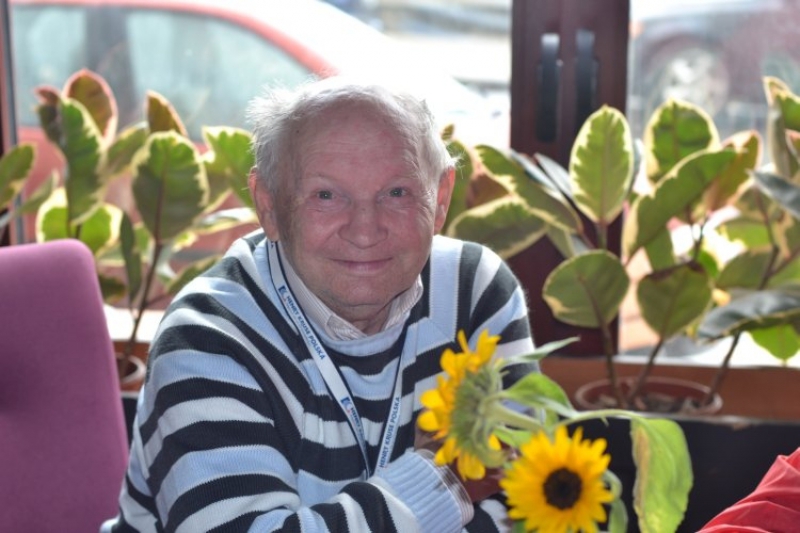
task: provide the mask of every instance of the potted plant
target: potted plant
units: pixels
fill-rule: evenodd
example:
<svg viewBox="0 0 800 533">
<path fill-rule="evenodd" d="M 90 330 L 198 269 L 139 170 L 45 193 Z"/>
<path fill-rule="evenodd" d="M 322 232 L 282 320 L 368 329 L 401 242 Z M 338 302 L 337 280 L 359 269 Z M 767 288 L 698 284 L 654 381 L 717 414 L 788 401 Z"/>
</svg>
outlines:
<svg viewBox="0 0 800 533">
<path fill-rule="evenodd" d="M 447 233 L 491 245 L 507 259 L 542 237 L 550 238 L 565 259 L 550 275 L 542 292 L 556 316 L 603 331 L 606 351 L 600 359 L 551 356 L 542 362 L 542 369 L 571 395 L 587 381 L 620 373 L 644 384 L 659 351 L 654 345 L 644 365 L 621 364 L 610 343 L 611 325 L 624 296 L 633 292 L 643 318 L 658 335 L 656 346 L 685 335 L 703 341 L 730 341 L 728 353 L 717 368 L 659 365 L 659 374 L 677 375 L 710 384 L 694 402 L 668 402 L 681 412 L 668 415 L 683 428 L 696 476 L 680 532 L 696 531 L 714 515 L 749 492 L 777 456 L 794 450 L 800 430 L 795 421 L 759 418 L 757 385 L 768 387 L 771 395 L 770 415 L 796 413 L 781 388 L 797 378 L 797 371 L 779 368 L 727 370 L 740 338 L 749 334 L 774 354 L 788 358 L 796 352 L 797 288 L 797 133 L 800 129 L 798 100 L 780 80 L 766 79 L 765 84 L 770 104 L 768 146 L 770 164 L 762 164 L 762 138 L 756 132 L 742 132 L 720 142 L 713 124 L 703 110 L 682 102 L 666 102 L 654 112 L 642 144 L 632 141 L 623 115 L 603 107 L 589 118 L 575 141 L 568 169 L 539 154 L 529 156 L 486 146 L 467 147 L 451 140 L 451 151 L 463 161 L 468 179 L 461 179 Z M 607 438 L 613 452 L 611 466 L 629 488 L 636 478 L 635 462 L 626 451 L 630 427 L 626 421 L 612 418 L 586 427 L 586 434 Z M 746 392 L 747 397 L 724 403 L 749 408 L 723 417 L 696 416 L 698 410 L 717 391 Z M 617 390 L 607 395 L 606 403 L 647 410 L 656 407 L 617 375 Z M 605 231 L 612 224 L 622 225 L 621 254 L 609 249 Z M 631 259 L 634 255 L 647 267 L 642 278 Z M 635 494 L 623 492 L 623 500 L 632 508 Z M 732 387 L 720 387 L 726 375 Z"/>
<path fill-rule="evenodd" d="M 529 157 L 480 145 L 473 152 L 452 141 L 452 151 L 470 163 L 471 178 L 454 197 L 457 207 L 445 231 L 451 234 L 489 244 L 507 258 L 547 235 L 566 258 L 546 279 L 542 295 L 558 319 L 573 325 L 600 329 L 604 343 L 605 368 L 611 391 L 605 403 L 644 410 L 696 412 L 714 398 L 740 335 L 751 330 L 755 339 L 775 340 L 775 327 L 790 339 L 799 303 L 794 297 L 795 221 L 790 202 L 776 203 L 769 198 L 786 198 L 793 182 L 779 176 L 794 176 L 797 135 L 783 133 L 797 127 L 797 99 L 778 79 L 765 82 L 771 97 L 771 157 L 782 162 L 773 175 L 760 171 L 761 139 L 756 131 L 742 132 L 721 141 L 713 122 L 703 110 L 685 102 L 667 101 L 656 110 L 646 127 L 640 174 L 637 153 L 623 114 L 605 106 L 588 117 L 574 143 L 568 170 L 540 155 Z M 693 402 L 654 403 L 642 390 L 664 343 L 682 334 L 708 340 L 732 337 L 731 349 L 711 385 Z M 632 380 L 618 378 L 610 326 L 633 284 L 641 316 L 658 337 L 638 377 Z M 608 247 L 607 229 L 623 216 L 621 254 Z M 641 279 L 631 279 L 630 264 L 635 256 L 645 256 L 649 269 Z M 797 351 L 772 342 L 760 341 L 774 353 L 782 349 L 784 357 Z M 726 256 L 713 245 L 726 236 Z M 752 233 L 759 222 L 759 249 Z M 754 282 L 753 271 L 765 273 Z"/>
<path fill-rule="evenodd" d="M 47 137 L 61 152 L 65 164 L 62 172 L 54 171 L 50 195 L 40 204 L 36 218 L 36 240 L 76 238 L 86 243 L 95 255 L 102 292 L 108 304 L 125 300 L 132 320 L 130 336 L 119 348 L 120 373 L 122 380 L 137 346 L 137 335 L 144 313 L 168 299 L 193 277 L 216 261 L 218 256 L 206 254 L 195 261 L 186 261 L 180 254 L 204 235 L 255 221 L 249 207 L 221 208 L 233 190 L 247 206 L 246 177 L 252 164 L 248 133 L 233 127 L 203 128 L 204 142 L 202 148 L 188 138 L 185 128 L 169 102 L 154 92 L 147 93 L 146 122 L 133 125 L 118 133 L 115 99 L 107 84 L 99 75 L 83 69 L 69 78 L 61 90 L 49 87 L 38 87 L 40 123 Z M 134 363 L 141 368 L 141 362 L 133 358 Z"/>
<path fill-rule="evenodd" d="M 34 212 L 38 207 L 37 198 L 41 197 L 34 195 L 23 202 L 20 194 L 26 181 L 30 174 L 35 156 L 35 146 L 30 143 L 24 143 L 11 147 L 0 159 L 0 232 L 5 232 L 14 216 L 21 215 L 27 212 Z"/>
</svg>

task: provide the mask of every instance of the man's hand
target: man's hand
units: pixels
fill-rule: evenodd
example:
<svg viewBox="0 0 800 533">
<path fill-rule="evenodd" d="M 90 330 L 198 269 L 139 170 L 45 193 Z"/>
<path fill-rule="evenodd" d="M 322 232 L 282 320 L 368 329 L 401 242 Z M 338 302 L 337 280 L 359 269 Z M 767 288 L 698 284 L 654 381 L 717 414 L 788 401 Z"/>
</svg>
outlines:
<svg viewBox="0 0 800 533">
<path fill-rule="evenodd" d="M 503 468 L 487 468 L 484 478 L 478 480 L 463 480 L 458 472 L 457 462 L 450 463 L 448 466 L 462 485 L 469 496 L 470 500 L 474 503 L 481 501 L 501 491 L 499 482 L 503 475 Z M 432 433 L 424 432 L 416 427 L 415 436 L 415 449 L 427 449 L 435 454 L 442 445 L 442 441 L 434 439 Z"/>
</svg>

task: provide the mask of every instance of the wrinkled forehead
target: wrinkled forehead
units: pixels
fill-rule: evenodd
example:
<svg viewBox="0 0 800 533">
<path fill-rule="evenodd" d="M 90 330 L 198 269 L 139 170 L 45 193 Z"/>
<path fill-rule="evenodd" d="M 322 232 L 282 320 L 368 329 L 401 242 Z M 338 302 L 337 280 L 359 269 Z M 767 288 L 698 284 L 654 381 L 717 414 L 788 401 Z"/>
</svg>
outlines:
<svg viewBox="0 0 800 533">
<path fill-rule="evenodd" d="M 395 109 L 380 106 L 371 102 L 359 101 L 346 101 L 335 103 L 306 114 L 301 119 L 296 126 L 297 139 L 300 145 L 318 137 L 328 135 L 334 137 L 346 127 L 357 127 L 379 131 L 390 134 L 396 141 L 410 149 L 414 144 L 412 128 L 399 107 Z"/>
<path fill-rule="evenodd" d="M 321 144 L 334 144 L 340 147 L 346 147 L 344 140 L 374 139 L 380 137 L 398 148 L 398 152 L 408 165 L 409 173 L 420 174 L 420 164 L 418 150 L 419 143 L 415 141 L 407 121 L 389 110 L 362 102 L 347 102 L 341 105 L 325 108 L 297 123 L 295 129 L 295 141 L 291 147 L 294 163 L 301 166 L 294 169 L 301 171 L 308 152 L 318 149 Z M 358 145 L 351 145 L 356 150 Z"/>
</svg>

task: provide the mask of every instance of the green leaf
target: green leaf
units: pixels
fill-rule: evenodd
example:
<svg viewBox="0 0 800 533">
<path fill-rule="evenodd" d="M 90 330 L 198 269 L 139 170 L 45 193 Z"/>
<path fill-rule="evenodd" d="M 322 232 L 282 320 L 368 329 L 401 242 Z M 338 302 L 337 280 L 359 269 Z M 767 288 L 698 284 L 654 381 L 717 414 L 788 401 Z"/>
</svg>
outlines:
<svg viewBox="0 0 800 533">
<path fill-rule="evenodd" d="M 166 293 L 173 296 L 178 292 L 193 279 L 207 270 L 217 262 L 221 256 L 215 255 L 194 262 L 190 264 L 178 273 L 166 286 Z"/>
<path fill-rule="evenodd" d="M 106 275 L 101 273 L 98 276 L 103 301 L 107 303 L 114 303 L 120 300 L 126 294 L 126 288 L 124 283 L 119 279 L 115 277 Z"/>
<path fill-rule="evenodd" d="M 255 163 L 253 154 L 250 147 L 252 138 L 249 132 L 241 129 L 230 127 L 204 127 L 202 131 L 203 137 L 210 150 L 204 154 L 204 161 L 209 182 L 210 197 L 208 209 L 213 209 L 223 201 L 229 191 L 233 191 L 244 205 L 252 208 L 253 204 L 248 185 L 248 177 L 251 169 Z"/>
<path fill-rule="evenodd" d="M 546 234 L 548 238 L 555 247 L 564 258 L 568 258 L 589 250 L 585 243 L 575 234 L 554 226 L 547 226 Z"/>
<path fill-rule="evenodd" d="M 755 181 L 760 189 L 769 197 L 780 205 L 796 219 L 800 219 L 800 186 L 794 184 L 778 175 L 765 172 L 754 172 L 753 174 Z"/>
<path fill-rule="evenodd" d="M 668 338 L 683 330 L 703 314 L 711 303 L 712 291 L 711 280 L 702 267 L 696 263 L 683 263 L 667 269 L 650 273 L 640 280 L 637 290 L 637 298 L 643 319 L 661 338 Z"/>
<path fill-rule="evenodd" d="M 33 213 L 37 212 L 45 201 L 49 199 L 58 186 L 59 178 L 55 170 L 32 192 L 18 208 L 17 213 L 21 214 L 26 213 Z"/>
<path fill-rule="evenodd" d="M 768 250 L 762 249 L 760 250 L 750 249 L 744 251 L 738 255 L 729 260 L 720 273 L 716 283 L 717 288 L 728 291 L 735 288 L 753 289 L 757 289 L 770 264 L 771 254 Z"/>
<path fill-rule="evenodd" d="M 518 449 L 523 445 L 530 441 L 532 432 L 529 430 L 521 430 L 511 429 L 506 426 L 500 425 L 494 431 L 495 434 L 501 442 L 507 445 Z"/>
<path fill-rule="evenodd" d="M 63 135 L 59 110 L 61 99 L 58 89 L 47 86 L 42 87 L 37 87 L 35 91 L 39 100 L 36 110 L 42 130 L 49 141 L 58 146 L 59 140 Z"/>
<path fill-rule="evenodd" d="M 620 213 L 631 186 L 633 175 L 633 145 L 629 127 L 623 113 L 604 104 L 584 122 L 573 144 L 570 158 L 569 169 L 575 202 L 582 213 L 595 223 L 607 226 L 611 224 Z"/>
<path fill-rule="evenodd" d="M 247 224 L 253 224 L 253 230 L 258 229 L 258 220 L 254 211 L 248 207 L 240 207 L 215 211 L 205 215 L 192 227 L 192 231 L 200 236 L 238 227 Z"/>
<path fill-rule="evenodd" d="M 117 243 L 119 238 L 119 224 L 123 214 L 119 208 L 110 204 L 104 203 L 91 214 L 81 225 L 80 236 L 80 240 L 86 244 L 92 251 L 95 256 Z"/>
<path fill-rule="evenodd" d="M 767 147 L 770 158 L 776 169 L 777 173 L 787 178 L 793 177 L 798 171 L 798 162 L 787 143 L 786 139 L 787 130 L 800 130 L 797 117 L 793 110 L 798 108 L 795 104 L 796 98 L 788 86 L 782 81 L 776 78 L 767 76 L 763 78 L 765 94 L 768 106 L 767 121 L 766 125 Z"/>
<path fill-rule="evenodd" d="M 552 167 L 548 167 L 552 174 L 544 170 L 545 166 L 542 164 L 542 160 L 546 158 L 540 154 L 532 156 L 509 149 L 508 154 L 510 158 L 524 169 L 528 177 L 547 188 L 556 191 L 564 198 L 572 198 L 571 188 L 568 171 L 552 160 L 548 160 Z"/>
<path fill-rule="evenodd" d="M 581 231 L 582 224 L 578 215 L 565 201 L 561 199 L 560 194 L 545 186 L 531 178 L 520 164 L 495 148 L 480 144 L 476 148 L 485 167 L 494 175 L 495 179 L 524 201 L 530 211 L 546 223 L 577 233 Z"/>
<path fill-rule="evenodd" d="M 531 362 L 540 361 L 550 354 L 562 348 L 579 340 L 577 336 L 550 342 L 543 345 L 535 347 L 534 351 L 520 356 L 514 357 L 512 361 Z"/>
<path fill-rule="evenodd" d="M 732 149 L 715 152 L 701 152 L 691 156 L 682 162 L 665 178 L 659 182 L 652 194 L 640 196 L 632 205 L 623 225 L 623 256 L 630 257 L 639 249 L 657 238 L 671 219 L 689 208 L 697 201 L 708 186 L 736 156 Z"/>
<path fill-rule="evenodd" d="M 713 284 L 717 280 L 720 274 L 720 266 L 717 258 L 713 251 L 704 247 L 699 250 L 696 258 L 696 262 L 700 264 L 711 279 Z"/>
<path fill-rule="evenodd" d="M 99 132 L 105 141 L 111 140 L 116 133 L 117 123 L 117 106 L 112 92 L 106 81 L 99 75 L 86 69 L 81 69 L 72 75 L 65 84 L 64 95 L 80 103 L 87 110 Z"/>
<path fill-rule="evenodd" d="M 134 226 L 129 216 L 126 214 L 121 218 L 120 225 L 120 248 L 124 263 L 124 267 L 127 283 L 129 304 L 132 305 L 141 288 L 142 278 L 143 261 L 142 252 L 136 237 Z"/>
<path fill-rule="evenodd" d="M 38 242 L 77 237 L 89 247 L 96 257 L 117 243 L 118 237 L 118 226 L 122 213 L 120 209 L 110 204 L 103 204 L 92 213 L 90 217 L 84 220 L 79 235 L 73 234 L 70 229 L 67 219 L 67 209 L 65 193 L 63 188 L 57 188 L 47 200 L 43 202 L 37 214 L 36 227 L 37 238 Z"/>
<path fill-rule="evenodd" d="M 545 224 L 530 212 L 521 200 L 511 197 L 504 197 L 478 206 L 463 212 L 452 222 L 447 232 L 449 236 L 481 243 L 491 248 L 503 258 L 508 258 L 527 248 L 544 235 L 546 230 Z"/>
<path fill-rule="evenodd" d="M 617 257 L 607 251 L 597 250 L 588 252 L 566 260 L 556 267 L 546 278 L 543 289 L 543 297 L 557 319 L 572 325 L 594 328 L 609 324 L 618 313 L 621 304 L 627 292 L 630 282 L 628 275 Z"/>
<path fill-rule="evenodd" d="M 800 339 L 797 332 L 791 325 L 779 325 L 771 327 L 748 331 L 755 343 L 767 351 L 775 357 L 784 362 L 795 356 L 800 350 Z"/>
<path fill-rule="evenodd" d="M 660 182 L 671 170 L 687 157 L 699 152 L 715 147 L 719 141 L 718 133 L 712 119 L 700 107 L 690 103 L 669 99 L 656 109 L 645 128 L 644 137 L 647 176 L 653 184 Z"/>
<path fill-rule="evenodd" d="M 60 109 L 61 126 L 63 130 L 63 136 L 60 140 L 59 146 L 67 163 L 64 181 L 67 197 L 67 205 L 70 224 L 75 225 L 84 221 L 103 201 L 106 183 L 102 180 L 99 172 L 102 156 L 102 144 L 101 135 L 88 112 L 78 101 L 64 99 Z"/>
<path fill-rule="evenodd" d="M 474 171 L 471 156 L 466 146 L 458 140 L 454 139 L 447 143 L 447 149 L 450 155 L 456 159 L 456 167 L 454 187 L 452 194 L 445 225 L 442 232 L 446 232 L 455 218 L 468 208 L 467 203 L 467 198 L 469 189 L 470 181 Z"/>
<path fill-rule="evenodd" d="M 610 470 L 606 470 L 603 475 L 603 480 L 608 486 L 614 498 L 611 503 L 608 519 L 608 533 L 626 533 L 628 530 L 628 516 L 626 507 L 624 502 L 621 498 L 622 490 L 622 484 L 618 477 Z"/>
<path fill-rule="evenodd" d="M 542 407 L 542 399 L 546 398 L 568 410 L 573 410 L 572 404 L 564 390 L 554 381 L 545 375 L 537 372 L 530 372 L 505 391 L 504 397 L 526 406 L 535 407 Z M 545 411 L 545 425 L 555 424 L 559 418 L 556 413 L 549 409 Z"/>
<path fill-rule="evenodd" d="M 37 214 L 36 221 L 36 238 L 37 242 L 43 242 L 72 237 L 69 230 L 68 217 L 66 205 L 66 195 L 63 187 L 55 189 L 48 199 L 43 202 Z"/>
<path fill-rule="evenodd" d="M 511 533 L 527 533 L 527 529 L 524 520 L 516 520 L 512 522 L 514 523 L 513 524 Z"/>
<path fill-rule="evenodd" d="M 10 148 L 0 159 L 0 210 L 7 208 L 10 203 L 19 193 L 22 189 L 32 169 L 35 152 L 35 148 L 33 144 L 29 143 L 23 143 Z"/>
<path fill-rule="evenodd" d="M 148 134 L 146 124 L 140 123 L 126 129 L 120 133 L 110 146 L 107 152 L 103 167 L 101 171 L 107 181 L 129 169 L 133 157 L 138 150 L 145 144 Z"/>
<path fill-rule="evenodd" d="M 135 173 L 132 186 L 134 196 L 142 221 L 157 243 L 162 243 L 175 237 L 192 226 L 194 222 L 205 210 L 208 200 L 208 184 L 204 168 L 199 154 L 193 144 L 178 134 L 170 131 L 152 134 L 144 148 L 135 156 L 133 163 Z"/>
<path fill-rule="evenodd" d="M 569 171 L 560 165 L 559 163 L 543 154 L 537 153 L 532 157 L 535 161 L 542 169 L 546 177 L 549 181 L 563 196 L 571 201 L 574 201 L 570 176 Z M 543 184 L 545 180 L 541 180 Z"/>
<path fill-rule="evenodd" d="M 631 435 L 633 446 L 633 458 L 638 470 L 633 490 L 634 508 L 639 518 L 639 526 L 642 533 L 660 533 L 677 530 L 684 517 L 688 502 L 688 495 L 693 483 L 693 476 L 690 456 L 683 432 L 678 424 L 671 420 L 639 417 L 631 418 Z"/>
<path fill-rule="evenodd" d="M 740 216 L 726 221 L 715 228 L 719 233 L 728 240 L 732 242 L 738 242 L 747 248 L 756 248 L 771 244 L 767 230 L 762 222 L 746 217 Z"/>
<path fill-rule="evenodd" d="M 790 323 L 800 315 L 800 294 L 792 291 L 773 289 L 767 289 L 748 293 L 732 300 L 725 305 L 711 309 L 705 316 L 698 329 L 698 338 L 705 340 L 712 340 L 731 336 L 742 331 L 746 331 Z"/>
<path fill-rule="evenodd" d="M 779 270 L 770 277 L 767 284 L 767 288 L 782 288 L 786 289 L 800 286 L 800 257 L 793 257 L 793 258 L 782 264 Z"/>
<path fill-rule="evenodd" d="M 749 180 L 751 171 L 756 168 L 760 157 L 760 136 L 754 131 L 738 132 L 723 144 L 724 148 L 731 147 L 736 155 L 732 162 L 720 174 L 718 179 L 714 180 L 704 194 L 703 204 L 706 212 L 714 212 L 728 205 L 732 199 L 736 198 L 742 188 Z"/>
<path fill-rule="evenodd" d="M 147 102 L 146 106 L 147 112 L 147 121 L 150 133 L 168 132 L 172 131 L 177 133 L 183 137 L 188 137 L 186 129 L 179 116 L 170 102 L 162 95 L 154 91 L 146 91 Z"/>
<path fill-rule="evenodd" d="M 657 270 L 668 268 L 676 264 L 676 258 L 671 233 L 666 226 L 661 231 L 657 232 L 653 238 L 648 244 L 644 246 L 647 257 L 652 269 Z"/>
</svg>

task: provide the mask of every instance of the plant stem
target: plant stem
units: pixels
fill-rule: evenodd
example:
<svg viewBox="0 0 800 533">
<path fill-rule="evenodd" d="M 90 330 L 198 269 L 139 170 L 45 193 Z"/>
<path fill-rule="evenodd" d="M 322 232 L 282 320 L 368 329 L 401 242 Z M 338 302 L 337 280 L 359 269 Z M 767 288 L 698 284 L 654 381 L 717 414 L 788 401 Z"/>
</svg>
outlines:
<svg viewBox="0 0 800 533">
<path fill-rule="evenodd" d="M 586 290 L 587 295 L 589 295 L 592 311 L 596 321 L 599 325 L 603 346 L 603 350 L 610 383 L 619 406 L 623 408 L 626 406 L 625 400 L 619 385 L 616 369 L 613 359 L 615 352 L 609 327 L 609 323 L 605 319 L 598 302 L 591 298 L 591 290 Z M 580 280 L 584 286 L 588 283 L 584 280 Z"/>
<path fill-rule="evenodd" d="M 538 419 L 508 408 L 498 402 L 488 402 L 491 407 L 487 415 L 503 423 L 522 430 L 539 431 L 542 427 L 542 423 Z"/>
<path fill-rule="evenodd" d="M 607 224 L 603 221 L 595 225 L 596 229 L 597 238 L 598 244 L 598 248 L 604 250 L 608 250 L 608 239 L 607 234 L 608 228 Z"/>
<path fill-rule="evenodd" d="M 663 336 L 659 336 L 658 342 L 656 344 L 649 352 L 648 359 L 634 383 L 634 385 L 628 395 L 627 400 L 628 403 L 632 403 L 638 394 L 651 371 L 658 353 L 661 349 L 665 341 Z"/>
<path fill-rule="evenodd" d="M 708 392 L 702 401 L 701 407 L 702 406 L 708 405 L 712 400 L 714 396 L 718 391 L 728 371 L 731 359 L 742 333 L 738 332 L 734 336 L 731 344 L 725 356 L 721 365 L 718 369 L 714 376 Z"/>
<path fill-rule="evenodd" d="M 607 371 L 612 388 L 618 404 L 620 408 L 627 408 L 627 403 L 620 387 L 615 365 L 613 359 L 614 355 L 614 351 L 612 343 L 611 334 L 607 323 L 602 323 L 601 328 L 601 334 L 603 342 Z"/>
<path fill-rule="evenodd" d="M 771 246 L 771 254 L 767 265 L 762 274 L 757 288 L 760 290 L 764 289 L 773 275 L 784 266 L 776 267 L 775 265 L 780 252 L 770 221 L 770 215 L 760 196 L 756 194 L 756 199 Z M 727 374 L 732 356 L 742 334 L 742 331 L 738 331 L 734 336 L 730 347 L 724 358 L 722 363 L 712 379 L 709 391 L 703 401 L 703 406 L 710 402 L 721 386 L 724 379 Z"/>
<path fill-rule="evenodd" d="M 138 330 L 140 326 L 144 313 L 147 308 L 148 302 L 147 298 L 155 278 L 158 261 L 163 250 L 163 244 L 156 242 L 153 248 L 153 255 L 147 273 L 144 286 L 141 289 L 141 296 L 139 300 L 137 308 L 134 313 L 134 320 L 131 335 L 125 347 L 123 354 L 126 358 L 132 354 L 135 348 Z"/>
</svg>

